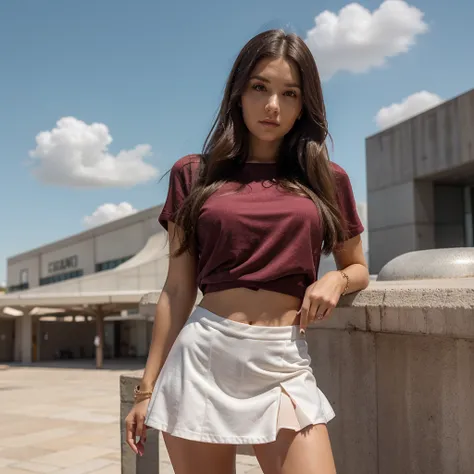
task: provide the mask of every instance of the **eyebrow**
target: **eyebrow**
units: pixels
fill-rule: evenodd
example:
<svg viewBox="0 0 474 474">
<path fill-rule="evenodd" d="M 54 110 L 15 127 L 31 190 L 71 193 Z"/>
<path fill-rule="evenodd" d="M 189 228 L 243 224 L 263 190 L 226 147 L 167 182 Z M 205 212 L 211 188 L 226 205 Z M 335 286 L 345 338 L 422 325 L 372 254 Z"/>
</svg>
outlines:
<svg viewBox="0 0 474 474">
<path fill-rule="evenodd" d="M 268 79 L 262 76 L 258 75 L 253 75 L 255 76 L 251 76 L 250 79 L 256 79 L 266 83 L 270 83 L 272 82 Z M 301 89 L 301 87 L 299 84 L 295 83 L 287 83 L 286 82 L 285 87 L 291 87 Z"/>
</svg>

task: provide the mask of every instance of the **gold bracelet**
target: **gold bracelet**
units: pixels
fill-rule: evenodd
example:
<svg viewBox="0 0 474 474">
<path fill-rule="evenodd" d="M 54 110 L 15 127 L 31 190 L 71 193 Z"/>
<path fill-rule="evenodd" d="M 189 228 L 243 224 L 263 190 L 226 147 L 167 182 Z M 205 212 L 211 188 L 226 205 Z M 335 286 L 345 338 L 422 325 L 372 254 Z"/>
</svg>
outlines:
<svg viewBox="0 0 474 474">
<path fill-rule="evenodd" d="M 144 391 L 140 390 L 140 386 L 138 384 L 134 389 L 134 399 L 137 403 L 137 401 L 142 401 L 148 398 L 151 398 L 153 391 Z"/>
<path fill-rule="evenodd" d="M 346 281 L 346 285 L 343 292 L 342 292 L 341 296 L 345 296 L 348 290 L 349 286 L 349 278 L 347 274 L 344 271 L 340 270 L 339 271 L 343 277 L 344 277 Z"/>
<path fill-rule="evenodd" d="M 140 397 L 135 397 L 134 399 L 134 403 L 137 404 L 143 401 L 151 398 L 151 396 L 144 396 Z"/>
</svg>

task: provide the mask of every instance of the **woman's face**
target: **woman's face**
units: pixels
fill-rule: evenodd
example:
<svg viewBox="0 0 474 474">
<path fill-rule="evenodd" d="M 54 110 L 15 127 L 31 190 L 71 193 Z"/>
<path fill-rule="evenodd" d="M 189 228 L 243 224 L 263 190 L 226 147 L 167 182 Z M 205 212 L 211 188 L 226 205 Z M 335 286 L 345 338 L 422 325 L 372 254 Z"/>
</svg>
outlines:
<svg viewBox="0 0 474 474">
<path fill-rule="evenodd" d="M 281 58 L 275 59 L 270 58 L 262 60 L 257 64 L 241 97 L 241 103 L 244 122 L 251 134 L 253 141 L 272 142 L 279 142 L 291 129 L 302 110 L 302 87 L 298 69 L 293 63 Z"/>
</svg>

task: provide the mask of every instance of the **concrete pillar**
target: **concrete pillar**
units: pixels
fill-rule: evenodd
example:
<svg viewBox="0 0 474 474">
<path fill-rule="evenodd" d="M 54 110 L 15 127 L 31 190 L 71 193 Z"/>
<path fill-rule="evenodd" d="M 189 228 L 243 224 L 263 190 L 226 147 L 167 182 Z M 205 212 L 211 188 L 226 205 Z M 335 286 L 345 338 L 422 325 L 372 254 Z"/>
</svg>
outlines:
<svg viewBox="0 0 474 474">
<path fill-rule="evenodd" d="M 39 318 L 40 317 L 38 317 L 35 323 L 36 327 L 36 360 L 37 362 L 41 361 L 41 345 L 42 339 L 41 326 L 41 322 Z"/>
<path fill-rule="evenodd" d="M 96 368 L 100 370 L 103 366 L 104 354 L 104 316 L 101 310 L 98 310 L 96 317 L 96 336 L 94 341 L 96 349 Z"/>
<path fill-rule="evenodd" d="M 369 264 L 371 273 L 378 273 L 387 262 L 401 254 L 420 249 L 427 249 L 435 247 L 434 206 L 434 194 L 432 182 L 410 181 L 408 182 L 368 191 L 369 252 Z"/>
<path fill-rule="evenodd" d="M 420 250 L 431 249 L 435 247 L 435 217 L 434 194 L 434 186 L 432 182 L 426 181 L 414 181 L 414 211 L 415 233 L 415 249 Z"/>
<path fill-rule="evenodd" d="M 18 316 L 15 320 L 14 336 L 14 361 L 17 362 L 21 362 L 21 345 L 22 323 L 22 316 Z"/>
<path fill-rule="evenodd" d="M 25 312 L 25 313 L 21 318 L 21 362 L 25 364 L 31 364 L 32 360 L 32 317 L 29 312 Z"/>
<path fill-rule="evenodd" d="M 124 474 L 138 474 L 159 473 L 159 431 L 152 429 L 148 429 L 145 451 L 143 457 L 138 456 L 134 454 L 126 442 L 126 434 L 125 419 L 128 414 L 134 405 L 133 392 L 134 387 L 139 383 L 143 371 L 139 374 L 134 372 L 120 377 L 120 420 L 121 442 L 121 460 L 122 468 L 121 472 Z"/>
</svg>

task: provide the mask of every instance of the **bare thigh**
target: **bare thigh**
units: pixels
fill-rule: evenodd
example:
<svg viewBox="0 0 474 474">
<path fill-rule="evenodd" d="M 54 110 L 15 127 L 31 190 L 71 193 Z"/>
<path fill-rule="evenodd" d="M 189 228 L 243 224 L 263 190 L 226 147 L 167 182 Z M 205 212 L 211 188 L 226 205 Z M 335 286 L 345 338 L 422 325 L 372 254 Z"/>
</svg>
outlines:
<svg viewBox="0 0 474 474">
<path fill-rule="evenodd" d="M 336 469 L 326 424 L 318 424 L 309 427 L 297 433 L 293 430 L 283 429 L 279 431 L 276 441 L 268 444 L 254 445 L 254 450 L 264 474 L 336 474 Z"/>
<path fill-rule="evenodd" d="M 162 434 L 175 474 L 233 474 L 235 467 L 236 448 L 232 445 L 204 443 L 175 437 L 167 433 L 163 432 Z"/>
</svg>

